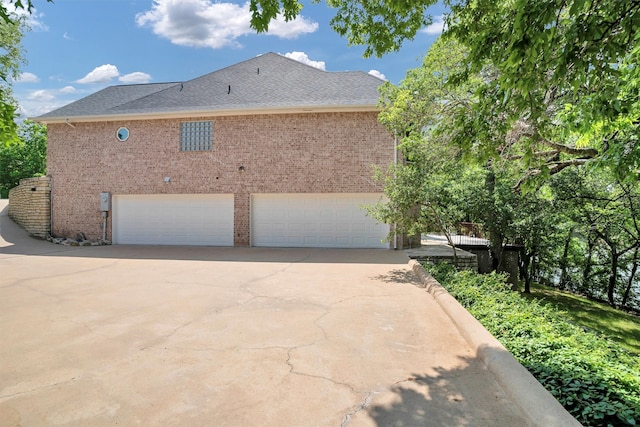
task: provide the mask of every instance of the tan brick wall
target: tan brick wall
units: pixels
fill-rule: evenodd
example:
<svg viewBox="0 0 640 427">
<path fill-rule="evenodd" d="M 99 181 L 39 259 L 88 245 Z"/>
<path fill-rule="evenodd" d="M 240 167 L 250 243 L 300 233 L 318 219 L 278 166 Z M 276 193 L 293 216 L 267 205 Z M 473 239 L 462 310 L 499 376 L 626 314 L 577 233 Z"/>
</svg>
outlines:
<svg viewBox="0 0 640 427">
<path fill-rule="evenodd" d="M 51 207 L 50 204 L 50 181 L 49 177 L 34 177 L 20 180 L 20 184 L 9 191 L 9 199 L 8 216 L 11 218 L 31 235 L 43 238 L 47 238 L 50 232 Z"/>
<path fill-rule="evenodd" d="M 92 240 L 101 237 L 101 218 L 99 208 L 99 193 L 106 190 L 114 194 L 146 194 L 233 193 L 235 197 L 235 245 L 249 245 L 249 195 L 253 193 L 275 193 L 382 192 L 382 186 L 372 180 L 372 165 L 387 167 L 393 160 L 394 143 L 392 137 L 377 121 L 377 113 L 323 113 L 210 117 L 198 117 L 188 120 L 212 120 L 214 127 L 213 151 L 200 152 L 179 152 L 180 119 L 105 122 L 99 123 L 49 124 L 47 168 L 54 181 L 53 210 L 54 235 L 71 236 L 83 231 Z M 130 137 L 125 143 L 116 140 L 116 131 L 121 126 L 129 127 Z M 111 237 L 111 215 L 108 221 L 107 239 Z M 172 177 L 169 185 L 162 182 L 165 176 Z"/>
</svg>

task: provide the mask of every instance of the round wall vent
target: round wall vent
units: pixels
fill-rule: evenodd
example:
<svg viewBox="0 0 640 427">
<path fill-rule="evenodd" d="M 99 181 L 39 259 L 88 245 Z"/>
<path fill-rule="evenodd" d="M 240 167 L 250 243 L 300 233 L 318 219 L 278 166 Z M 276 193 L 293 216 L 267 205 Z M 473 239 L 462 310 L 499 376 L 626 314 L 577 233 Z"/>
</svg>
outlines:
<svg viewBox="0 0 640 427">
<path fill-rule="evenodd" d="M 122 142 L 126 141 L 129 137 L 130 132 L 129 132 L 128 128 L 124 127 L 120 127 L 117 131 L 116 135 L 118 140 Z"/>
</svg>

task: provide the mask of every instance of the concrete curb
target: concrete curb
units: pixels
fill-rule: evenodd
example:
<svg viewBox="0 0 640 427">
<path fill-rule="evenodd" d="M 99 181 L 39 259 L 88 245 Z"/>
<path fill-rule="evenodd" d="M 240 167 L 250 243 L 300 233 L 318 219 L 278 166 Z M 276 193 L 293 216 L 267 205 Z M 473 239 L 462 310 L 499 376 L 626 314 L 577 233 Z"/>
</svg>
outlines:
<svg viewBox="0 0 640 427">
<path fill-rule="evenodd" d="M 419 278 L 425 288 L 443 309 L 472 348 L 476 350 L 477 354 L 495 378 L 506 394 L 532 422 L 535 425 L 550 427 L 582 426 L 537 380 L 534 376 L 515 359 L 498 340 L 494 337 L 431 276 L 424 269 L 420 263 L 414 260 L 410 260 L 409 265 Z"/>
</svg>

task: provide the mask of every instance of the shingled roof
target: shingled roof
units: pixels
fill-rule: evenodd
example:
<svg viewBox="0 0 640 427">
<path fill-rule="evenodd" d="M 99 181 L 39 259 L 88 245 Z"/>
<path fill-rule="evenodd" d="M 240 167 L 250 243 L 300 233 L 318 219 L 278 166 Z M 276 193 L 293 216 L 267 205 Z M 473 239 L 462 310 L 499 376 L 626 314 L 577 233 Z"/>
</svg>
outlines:
<svg viewBox="0 0 640 427">
<path fill-rule="evenodd" d="M 375 111 L 379 96 L 378 88 L 384 81 L 364 72 L 327 72 L 274 53 L 267 53 L 191 80 L 183 82 L 112 86 L 65 106 L 33 119 L 44 123 L 112 120 L 118 118 L 140 119 L 154 117 L 182 117 L 211 114 L 223 115 L 307 111 Z"/>
</svg>

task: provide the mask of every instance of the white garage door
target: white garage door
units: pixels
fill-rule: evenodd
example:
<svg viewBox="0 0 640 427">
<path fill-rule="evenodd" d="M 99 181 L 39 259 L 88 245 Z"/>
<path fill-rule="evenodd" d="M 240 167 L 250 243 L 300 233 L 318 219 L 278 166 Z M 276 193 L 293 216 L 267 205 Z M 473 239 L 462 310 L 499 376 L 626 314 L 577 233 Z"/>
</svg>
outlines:
<svg viewBox="0 0 640 427">
<path fill-rule="evenodd" d="M 232 194 L 216 195 L 200 194 L 198 195 L 114 195 L 113 200 L 113 243 L 118 244 L 184 245 L 217 246 L 233 246 L 234 214 L 234 199 Z"/>
<path fill-rule="evenodd" d="M 380 224 L 366 215 L 361 205 L 372 205 L 380 200 L 381 194 L 333 194 L 253 194 L 251 200 L 251 233 L 253 246 L 282 247 L 320 247 L 343 248 L 387 248 L 389 244 L 381 241 L 387 237 L 389 226 L 385 224 Z"/>
</svg>

